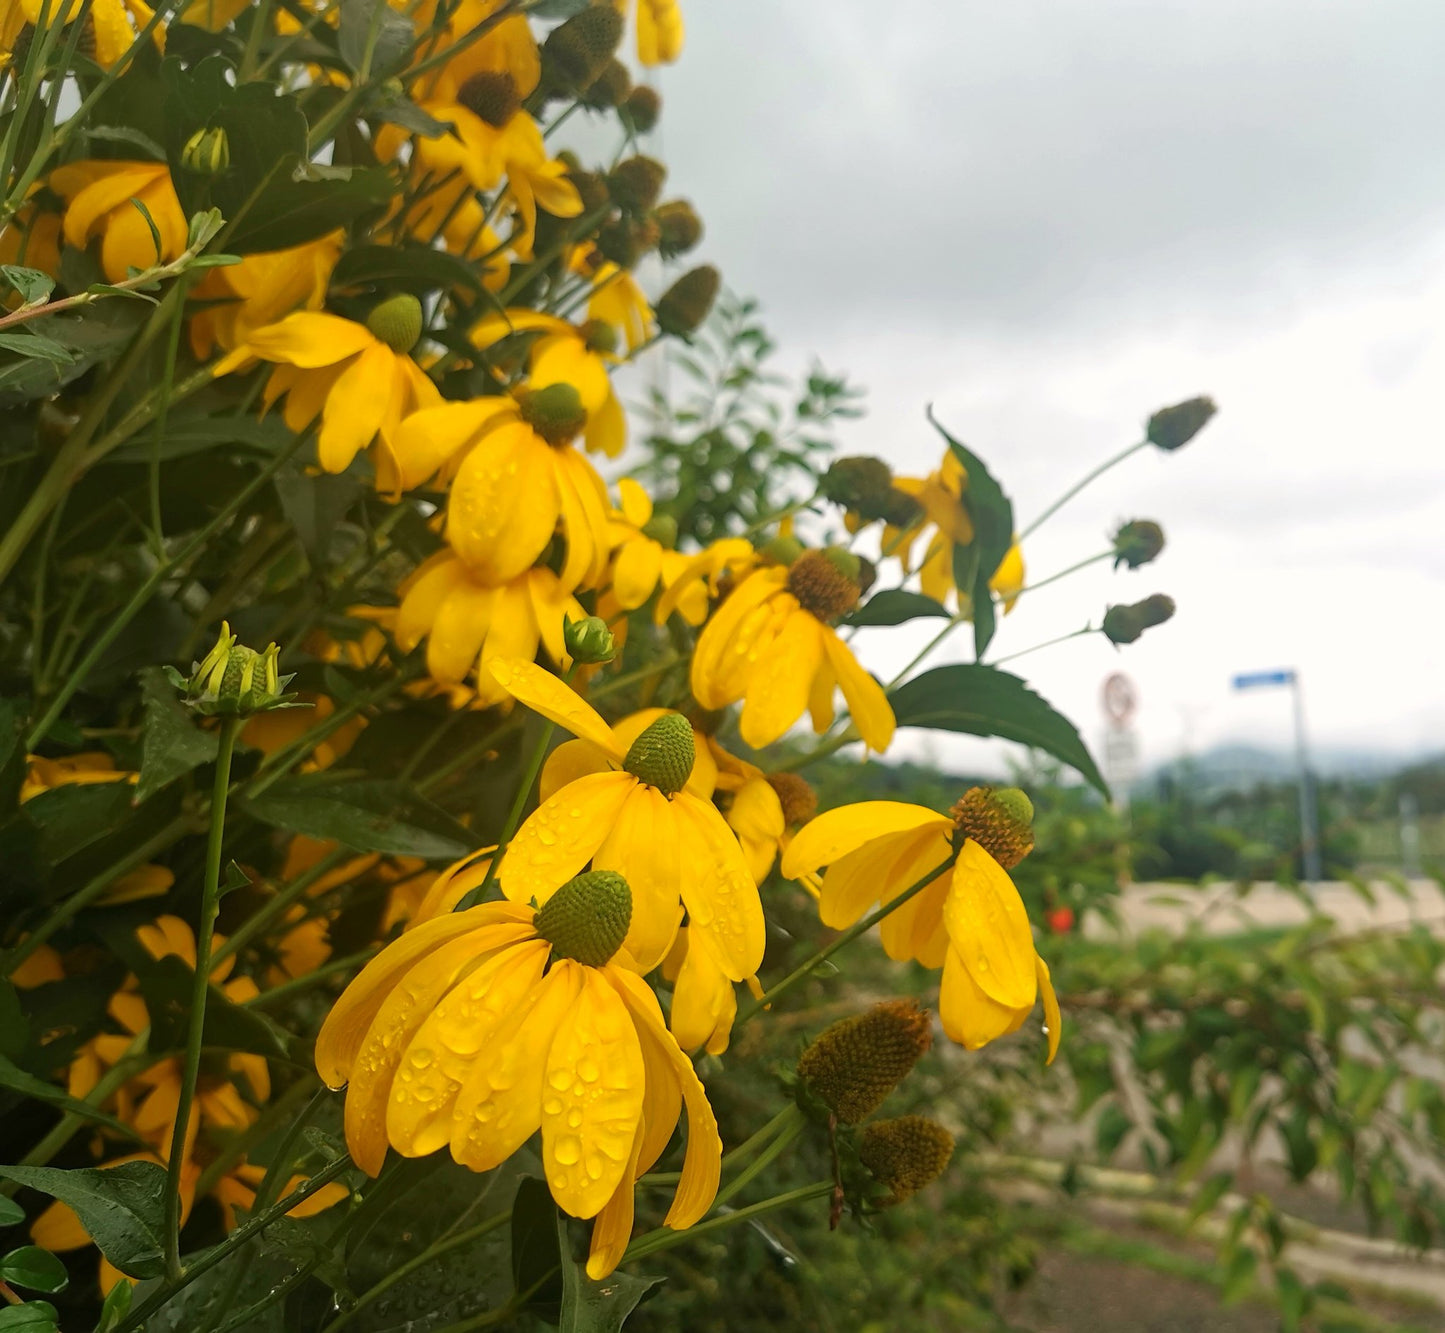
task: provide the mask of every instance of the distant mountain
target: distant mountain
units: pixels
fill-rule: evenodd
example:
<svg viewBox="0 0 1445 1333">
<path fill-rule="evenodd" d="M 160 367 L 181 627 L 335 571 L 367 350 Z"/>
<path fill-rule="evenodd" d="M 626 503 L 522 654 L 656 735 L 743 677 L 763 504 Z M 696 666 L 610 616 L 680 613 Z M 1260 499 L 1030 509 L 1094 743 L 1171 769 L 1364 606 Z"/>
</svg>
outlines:
<svg viewBox="0 0 1445 1333">
<path fill-rule="evenodd" d="M 1293 751 L 1267 749 L 1241 744 L 1222 744 L 1195 755 L 1182 757 L 1159 766 L 1143 777 L 1138 785 L 1147 790 L 1156 789 L 1161 780 L 1183 782 L 1206 791 L 1236 790 L 1261 784 L 1293 780 L 1297 770 Z M 1311 767 L 1320 778 L 1375 781 L 1401 773 L 1428 770 L 1442 762 L 1413 760 L 1391 752 L 1336 748 L 1319 750 L 1311 753 Z"/>
</svg>

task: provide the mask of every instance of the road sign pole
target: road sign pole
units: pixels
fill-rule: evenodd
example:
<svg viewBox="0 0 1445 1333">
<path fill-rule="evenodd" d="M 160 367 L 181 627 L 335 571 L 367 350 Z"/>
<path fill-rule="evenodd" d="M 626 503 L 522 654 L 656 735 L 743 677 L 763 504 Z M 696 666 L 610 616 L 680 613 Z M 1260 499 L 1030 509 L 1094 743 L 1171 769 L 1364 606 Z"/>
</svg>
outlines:
<svg viewBox="0 0 1445 1333">
<path fill-rule="evenodd" d="M 1319 823 L 1315 783 L 1309 762 L 1300 674 L 1297 670 L 1290 673 L 1294 717 L 1296 758 L 1298 770 L 1298 788 L 1303 878 L 1307 882 L 1316 882 L 1323 879 Z"/>
</svg>

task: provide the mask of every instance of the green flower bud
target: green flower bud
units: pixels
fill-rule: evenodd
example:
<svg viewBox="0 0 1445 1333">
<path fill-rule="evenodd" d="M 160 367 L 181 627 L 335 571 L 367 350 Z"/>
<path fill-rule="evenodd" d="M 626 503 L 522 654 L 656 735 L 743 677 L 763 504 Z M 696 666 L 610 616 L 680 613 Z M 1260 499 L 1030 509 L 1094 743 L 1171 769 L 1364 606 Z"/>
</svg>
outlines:
<svg viewBox="0 0 1445 1333">
<path fill-rule="evenodd" d="M 703 225 L 692 205 L 686 200 L 679 199 L 661 203 L 655 211 L 653 217 L 659 229 L 659 252 L 664 259 L 675 258 L 694 249 L 701 240 L 703 233 Z"/>
<path fill-rule="evenodd" d="M 652 131 L 660 118 L 661 106 L 661 97 L 651 86 L 642 85 L 634 87 L 622 105 L 622 109 L 637 134 L 646 134 Z"/>
<path fill-rule="evenodd" d="M 721 277 L 717 269 L 709 264 L 690 270 L 675 281 L 659 299 L 654 309 L 659 327 L 663 333 L 679 337 L 688 337 L 705 321 L 712 308 L 721 285 Z"/>
<path fill-rule="evenodd" d="M 1159 524 L 1146 520 L 1136 520 L 1122 525 L 1114 535 L 1113 540 L 1115 559 L 1114 568 L 1124 564 L 1131 569 L 1136 569 L 1156 558 L 1165 547 L 1165 537 Z"/>
<path fill-rule="evenodd" d="M 534 922 L 537 933 L 552 944 L 554 957 L 568 958 L 592 967 L 601 967 L 608 963 L 622 945 L 630 925 L 633 904 L 630 889 L 623 875 L 606 871 L 591 871 L 578 875 L 559 888 L 535 914 Z"/>
<path fill-rule="evenodd" d="M 675 549 L 679 530 L 677 521 L 673 516 L 666 514 L 656 514 L 643 526 L 642 533 L 667 549 Z"/>
<path fill-rule="evenodd" d="M 399 353 L 408 354 L 420 339 L 424 322 L 422 306 L 417 297 L 408 293 L 400 293 L 383 301 L 373 308 L 367 318 L 366 327 L 381 341 Z"/>
<path fill-rule="evenodd" d="M 238 644 L 227 622 L 223 622 L 216 643 L 203 660 L 194 663 L 189 678 L 172 668 L 166 668 L 166 674 L 183 694 L 185 704 L 206 715 L 245 717 L 260 712 L 286 707 L 303 706 L 292 703 L 294 696 L 283 692 L 292 677 L 278 675 L 279 647 L 272 642 L 262 654 Z"/>
<path fill-rule="evenodd" d="M 228 169 L 230 162 L 229 140 L 225 130 L 218 127 L 198 130 L 190 136 L 182 150 L 181 163 L 185 169 L 199 175 L 217 175 Z"/>
<path fill-rule="evenodd" d="M 564 617 L 564 642 L 567 653 L 575 662 L 585 665 L 594 665 L 610 662 L 616 655 L 616 641 L 604 620 L 594 615 L 577 621 Z"/>
<path fill-rule="evenodd" d="M 1116 645 L 1131 643 L 1137 640 L 1146 629 L 1165 623 L 1174 615 L 1176 607 L 1173 599 L 1164 594 L 1156 594 L 1137 603 L 1109 607 L 1103 619 L 1102 632 Z"/>
<path fill-rule="evenodd" d="M 584 342 L 588 350 L 610 355 L 616 353 L 619 345 L 618 331 L 615 326 L 605 320 L 593 319 L 585 322 L 580 329 Z"/>
<path fill-rule="evenodd" d="M 769 540 L 760 550 L 760 554 L 767 560 L 776 565 L 790 566 L 806 551 L 803 544 L 797 537 L 780 535 Z"/>
<path fill-rule="evenodd" d="M 1149 442 L 1166 451 L 1174 451 L 1184 446 L 1207 425 L 1217 410 L 1216 404 L 1208 396 L 1200 396 L 1160 410 L 1151 417 L 1147 426 L 1146 436 Z"/>
<path fill-rule="evenodd" d="M 624 770 L 668 796 L 683 790 L 691 775 L 695 760 L 695 742 L 691 725 L 681 713 L 665 713 L 648 726 L 631 745 L 623 762 Z"/>
</svg>

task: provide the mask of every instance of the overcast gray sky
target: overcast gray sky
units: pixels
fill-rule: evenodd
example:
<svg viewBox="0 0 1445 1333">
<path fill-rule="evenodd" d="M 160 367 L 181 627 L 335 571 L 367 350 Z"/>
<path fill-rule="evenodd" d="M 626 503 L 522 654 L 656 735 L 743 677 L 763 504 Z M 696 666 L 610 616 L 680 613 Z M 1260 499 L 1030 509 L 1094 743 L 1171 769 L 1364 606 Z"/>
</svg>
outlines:
<svg viewBox="0 0 1445 1333">
<path fill-rule="evenodd" d="M 1101 678 L 1122 668 L 1139 683 L 1145 756 L 1154 760 L 1228 739 L 1286 743 L 1289 711 L 1284 694 L 1231 695 L 1234 670 L 1297 665 L 1318 745 L 1445 751 L 1445 690 L 1441 690 L 1445 493 L 1440 440 L 1445 398 L 1445 79 L 1445 4 L 1417 0 L 689 0 L 687 52 L 660 77 L 670 190 L 693 197 L 709 226 L 704 248 L 735 290 L 758 296 L 792 366 L 817 358 L 868 388 L 870 413 L 844 440 L 911 473 L 933 466 L 940 444 L 922 417 L 926 402 L 996 470 L 1025 522 L 1086 468 L 1136 438 L 1152 409 L 1204 391 L 1218 398 L 1221 416 L 1179 455 L 1142 454 L 1071 505 L 1026 547 L 1035 579 L 1099 549 L 1117 519 L 1158 518 L 1171 542 L 1160 562 L 1134 574 L 1096 570 L 1024 599 L 1003 627 L 994 653 L 1012 652 L 1076 627 L 1107 604 L 1166 590 L 1179 600 L 1178 618 L 1119 653 L 1098 637 L 1023 659 L 1018 666 L 1095 740 Z M 857 641 L 866 664 L 883 675 L 911 649 L 900 631 L 874 631 Z"/>
</svg>

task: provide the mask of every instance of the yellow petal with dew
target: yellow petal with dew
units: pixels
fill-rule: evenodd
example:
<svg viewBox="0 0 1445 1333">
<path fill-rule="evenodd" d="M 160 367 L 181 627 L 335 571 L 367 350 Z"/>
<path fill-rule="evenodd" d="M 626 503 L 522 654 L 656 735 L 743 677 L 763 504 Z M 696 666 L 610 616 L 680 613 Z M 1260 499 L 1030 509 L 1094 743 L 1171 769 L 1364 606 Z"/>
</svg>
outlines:
<svg viewBox="0 0 1445 1333">
<path fill-rule="evenodd" d="M 895 716 L 882 686 L 858 664 L 849 647 L 842 642 L 834 631 L 825 626 L 822 630 L 823 643 L 830 664 L 838 679 L 839 686 L 849 707 L 853 723 L 869 748 L 881 753 L 887 749 L 892 740 L 896 725 Z"/>
<path fill-rule="evenodd" d="M 716 948 L 719 963 L 732 980 L 740 980 L 756 972 L 762 961 L 765 943 L 765 923 L 758 892 L 739 845 L 715 806 L 683 792 L 674 796 L 672 804 L 683 864 L 689 868 L 683 879 L 682 897 L 692 921 L 708 932 Z"/>
<path fill-rule="evenodd" d="M 428 671 L 433 678 L 444 683 L 457 683 L 465 679 L 474 668 L 491 625 L 499 590 L 481 585 L 467 579 L 456 583 L 440 603 L 428 638 L 426 658 Z"/>
<path fill-rule="evenodd" d="M 978 986 L 1001 1005 L 1014 1009 L 1032 1007 L 1037 994 L 1034 944 L 1028 916 L 1018 892 L 1007 872 L 974 839 L 967 839 L 954 868 L 951 888 L 944 906 L 944 918 L 951 943 Z"/>
<path fill-rule="evenodd" d="M 644 1125 L 640 1123 L 634 1138 L 633 1146 L 625 1172 L 612 1196 L 597 1216 L 590 1241 L 586 1272 L 591 1281 L 600 1281 L 610 1275 L 621 1261 L 630 1241 L 634 1223 L 635 1187 L 638 1174 L 638 1162 L 645 1135 Z"/>
<path fill-rule="evenodd" d="M 1046 1063 L 1052 1064 L 1058 1052 L 1062 1033 L 1062 1018 L 1061 1011 L 1048 966 L 1040 956 L 1035 959 L 1039 988 L 1042 995 L 1048 1051 Z"/>
<path fill-rule="evenodd" d="M 947 950 L 940 991 L 939 1010 L 942 1026 L 949 1037 L 969 1050 L 979 1049 L 996 1039 L 1016 1031 L 1027 1018 L 1032 1004 L 1016 1008 L 1001 1004 L 980 988 L 969 968 L 955 948 Z"/>
<path fill-rule="evenodd" d="M 797 833 L 784 856 L 782 870 L 785 877 L 792 879 L 838 860 L 875 839 L 886 835 L 906 832 L 932 825 L 941 828 L 951 827 L 953 821 L 949 817 L 913 804 L 890 801 L 870 801 L 839 807 L 816 816 Z"/>
<path fill-rule="evenodd" d="M 514 659 L 499 659 L 491 664 L 493 673 L 500 684 L 520 702 L 578 737 L 589 741 L 619 762 L 625 757 L 625 750 L 618 745 L 610 727 L 568 684 L 531 662 Z"/>
<path fill-rule="evenodd" d="M 606 754 L 589 741 L 575 738 L 564 742 L 549 754 L 543 768 L 539 784 L 539 800 L 545 802 L 570 783 L 587 775 L 613 771 L 613 765 Z"/>
<path fill-rule="evenodd" d="M 463 459 L 452 485 L 447 514 L 447 539 L 480 578 L 491 583 L 504 583 L 526 571 L 551 540 L 561 509 L 552 449 L 523 422 L 511 422 L 488 431 Z"/>
<path fill-rule="evenodd" d="M 609 772 L 583 777 L 563 788 L 529 816 L 509 845 L 497 876 L 505 895 L 514 902 L 544 904 L 561 885 L 582 871 L 609 833 L 630 793 L 638 786 L 636 779 L 625 773 Z"/>
<path fill-rule="evenodd" d="M 822 633 L 825 629 L 816 618 L 798 608 L 784 621 L 780 630 L 760 656 L 748 679 L 740 726 L 741 737 L 752 748 L 761 749 L 777 741 L 802 715 L 807 706 L 811 683 L 824 655 Z"/>
<path fill-rule="evenodd" d="M 703 707 L 713 709 L 722 708 L 742 697 L 747 681 L 747 673 L 738 668 L 750 666 L 750 656 L 757 646 L 756 633 L 767 621 L 766 603 L 781 590 L 787 571 L 762 570 L 749 575 L 727 598 L 708 621 L 695 646 L 691 670 L 691 684 L 694 696 Z"/>
<path fill-rule="evenodd" d="M 616 871 L 627 880 L 632 896 L 631 920 L 624 944 L 644 973 L 661 963 L 674 939 L 680 915 L 679 905 L 685 873 L 697 873 L 683 861 L 686 850 L 678 833 L 675 807 L 660 791 L 638 782 L 626 799 L 595 856 L 596 869 Z"/>
</svg>

